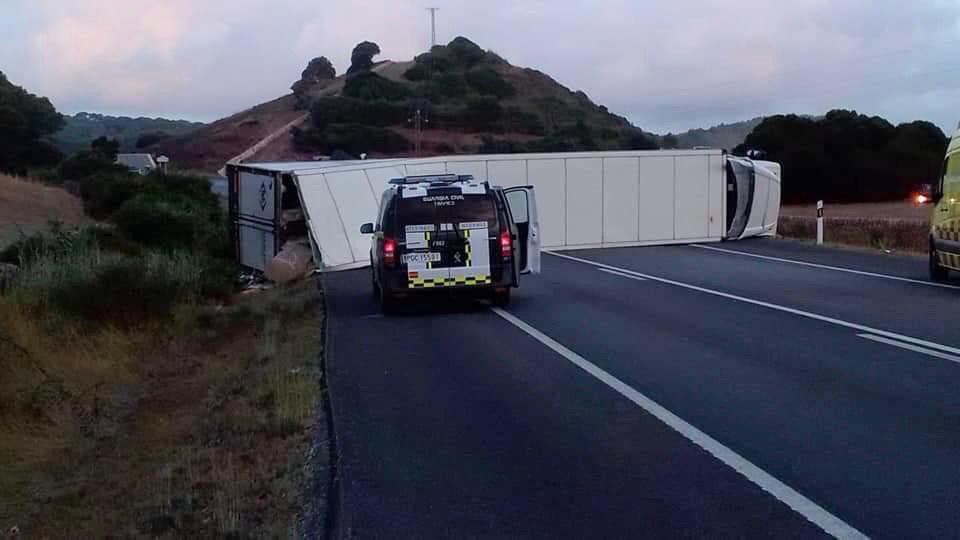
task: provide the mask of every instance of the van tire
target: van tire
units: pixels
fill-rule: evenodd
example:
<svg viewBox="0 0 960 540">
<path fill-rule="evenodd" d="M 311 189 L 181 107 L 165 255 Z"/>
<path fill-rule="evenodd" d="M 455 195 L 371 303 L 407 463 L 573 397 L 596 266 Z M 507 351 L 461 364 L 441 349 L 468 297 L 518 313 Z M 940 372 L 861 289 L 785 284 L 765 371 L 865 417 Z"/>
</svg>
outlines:
<svg viewBox="0 0 960 540">
<path fill-rule="evenodd" d="M 943 282 L 948 280 L 949 276 L 949 270 L 940 265 L 938 259 L 936 251 L 931 241 L 931 245 L 929 251 L 929 265 L 930 279 L 935 282 Z"/>
<path fill-rule="evenodd" d="M 379 292 L 381 310 L 384 315 L 389 315 L 397 313 L 398 309 L 398 300 L 392 293 L 381 289 Z"/>
<path fill-rule="evenodd" d="M 491 298 L 491 301 L 494 306 L 501 307 L 505 307 L 510 304 L 511 296 L 511 288 L 507 288 L 502 291 L 493 290 Z"/>
</svg>

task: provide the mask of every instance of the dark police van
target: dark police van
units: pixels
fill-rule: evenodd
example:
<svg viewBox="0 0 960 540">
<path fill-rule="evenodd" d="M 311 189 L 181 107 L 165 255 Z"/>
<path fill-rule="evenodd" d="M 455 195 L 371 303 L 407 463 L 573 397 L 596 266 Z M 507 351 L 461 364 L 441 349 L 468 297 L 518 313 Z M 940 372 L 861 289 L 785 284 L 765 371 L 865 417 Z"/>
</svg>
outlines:
<svg viewBox="0 0 960 540">
<path fill-rule="evenodd" d="M 368 223 L 361 227 L 361 233 L 374 235 L 370 254 L 373 292 L 379 299 L 384 312 L 391 312 L 401 298 L 424 292 L 440 289 L 487 297 L 497 306 L 509 304 L 511 288 L 517 287 L 520 273 L 539 273 L 540 261 L 539 227 L 533 186 L 506 188 L 475 181 L 471 175 L 429 175 L 392 179 L 381 200 L 376 224 Z"/>
</svg>

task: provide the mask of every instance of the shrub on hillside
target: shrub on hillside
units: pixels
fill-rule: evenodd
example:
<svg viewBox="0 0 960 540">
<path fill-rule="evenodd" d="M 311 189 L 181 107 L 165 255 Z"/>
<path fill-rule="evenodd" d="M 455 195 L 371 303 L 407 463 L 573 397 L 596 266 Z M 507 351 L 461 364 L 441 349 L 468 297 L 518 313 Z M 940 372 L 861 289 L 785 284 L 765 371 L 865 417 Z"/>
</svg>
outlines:
<svg viewBox="0 0 960 540">
<path fill-rule="evenodd" d="M 415 57 L 415 63 L 422 65 L 431 73 L 438 73 L 448 71 L 455 67 L 449 56 L 449 54 L 445 47 L 441 46 L 436 46 L 430 52 L 424 53 Z"/>
<path fill-rule="evenodd" d="M 352 155 L 358 155 L 362 153 L 373 153 L 394 154 L 409 151 L 409 142 L 401 135 L 389 129 L 374 127 L 358 124 L 330 124 L 326 129 L 292 130 L 294 147 L 300 152 L 315 152 L 331 154 L 338 149 Z"/>
<path fill-rule="evenodd" d="M 469 70 L 465 75 L 466 82 L 475 90 L 481 94 L 495 96 L 499 98 L 505 98 L 510 97 L 516 94 L 516 90 L 510 83 L 503 79 L 499 73 L 490 67 L 485 66 Z"/>
<path fill-rule="evenodd" d="M 459 73 L 440 73 L 434 76 L 432 80 L 428 82 L 431 95 L 440 97 L 457 99 L 465 96 L 467 92 L 467 88 L 464 79 Z"/>
<path fill-rule="evenodd" d="M 107 259 L 94 267 L 91 272 L 77 273 L 73 279 L 68 279 L 56 284 L 50 292 L 50 300 L 54 307 L 65 314 L 89 322 L 112 323 L 124 326 L 134 326 L 149 320 L 168 316 L 181 294 L 177 283 L 169 273 L 149 269 L 145 260 L 119 257 Z"/>
<path fill-rule="evenodd" d="M 403 76 L 408 80 L 416 82 L 426 80 L 428 77 L 430 72 L 426 65 L 420 63 L 416 63 L 404 72 Z"/>
<path fill-rule="evenodd" d="M 397 101 L 408 97 L 410 93 L 404 85 L 380 76 L 371 72 L 360 72 L 348 79 L 344 86 L 343 95 L 350 97 L 368 101 L 376 100 Z"/>
<path fill-rule="evenodd" d="M 479 130 L 489 130 L 499 121 L 503 113 L 503 109 L 495 98 L 482 97 L 470 99 L 462 114 L 465 125 L 468 129 Z"/>
<path fill-rule="evenodd" d="M 450 56 L 457 65 L 468 68 L 480 62 L 484 59 L 485 53 L 477 44 L 462 36 L 458 36 L 449 43 L 446 48 Z"/>
<path fill-rule="evenodd" d="M 345 97 L 327 97 L 316 100 L 311 110 L 312 125 L 321 130 L 330 124 L 357 123 L 382 127 L 389 125 L 405 124 L 407 117 L 407 109 L 403 104 L 382 100 L 366 101 Z"/>
<path fill-rule="evenodd" d="M 103 172 L 84 178 L 80 181 L 80 190 L 85 213 L 96 219 L 101 220 L 107 219 L 124 203 L 135 195 L 139 189 L 138 181 L 126 172 L 122 172 Z"/>
<path fill-rule="evenodd" d="M 115 164 L 112 159 L 98 152 L 90 151 L 82 151 L 68 158 L 61 163 L 59 168 L 60 174 L 64 180 L 81 180 L 97 174 L 126 174 L 127 170 L 125 166 Z"/>
<path fill-rule="evenodd" d="M 509 131 L 541 136 L 545 135 L 545 128 L 539 116 L 535 114 L 516 107 L 507 107 L 504 111 L 503 121 L 506 129 Z"/>
<path fill-rule="evenodd" d="M 182 192 L 154 192 L 146 191 L 137 194 L 122 205 L 111 218 L 121 234 L 133 241 L 148 247 L 166 250 L 191 249 L 199 252 L 223 255 L 227 254 L 225 224 L 219 206 L 201 198 L 192 197 Z"/>
<path fill-rule="evenodd" d="M 482 154 L 499 154 L 522 153 L 529 151 L 528 147 L 521 142 L 504 139 L 498 139 L 487 136 L 481 137 L 482 143 L 477 149 L 477 153 Z"/>
</svg>

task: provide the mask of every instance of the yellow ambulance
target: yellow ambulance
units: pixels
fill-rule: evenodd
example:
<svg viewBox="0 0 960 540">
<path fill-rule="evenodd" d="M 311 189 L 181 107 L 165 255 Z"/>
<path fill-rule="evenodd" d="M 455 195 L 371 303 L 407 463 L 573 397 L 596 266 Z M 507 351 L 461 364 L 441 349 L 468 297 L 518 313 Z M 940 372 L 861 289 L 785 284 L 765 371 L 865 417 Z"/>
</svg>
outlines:
<svg viewBox="0 0 960 540">
<path fill-rule="evenodd" d="M 930 255 L 929 262 L 931 279 L 938 281 L 947 280 L 950 270 L 960 272 L 960 125 L 951 140 L 943 166 L 943 172 L 933 195 L 934 206 L 931 221 Z"/>
</svg>

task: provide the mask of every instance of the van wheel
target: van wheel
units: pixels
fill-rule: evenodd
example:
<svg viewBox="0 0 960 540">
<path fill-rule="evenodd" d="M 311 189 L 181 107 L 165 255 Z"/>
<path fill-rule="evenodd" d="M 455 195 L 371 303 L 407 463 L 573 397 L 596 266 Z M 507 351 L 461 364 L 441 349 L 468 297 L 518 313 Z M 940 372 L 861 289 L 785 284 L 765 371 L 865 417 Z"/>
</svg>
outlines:
<svg viewBox="0 0 960 540">
<path fill-rule="evenodd" d="M 379 295 L 381 310 L 384 315 L 389 315 L 397 313 L 398 309 L 398 299 L 389 291 L 383 290 L 379 290 Z"/>
<path fill-rule="evenodd" d="M 511 288 L 504 288 L 506 289 L 498 290 L 494 289 L 491 300 L 493 305 L 499 307 L 505 307 L 510 304 L 511 294 Z"/>
<path fill-rule="evenodd" d="M 949 274 L 948 270 L 939 264 L 937 253 L 932 244 L 929 250 L 929 264 L 930 280 L 937 282 L 942 282 L 947 281 Z"/>
</svg>

